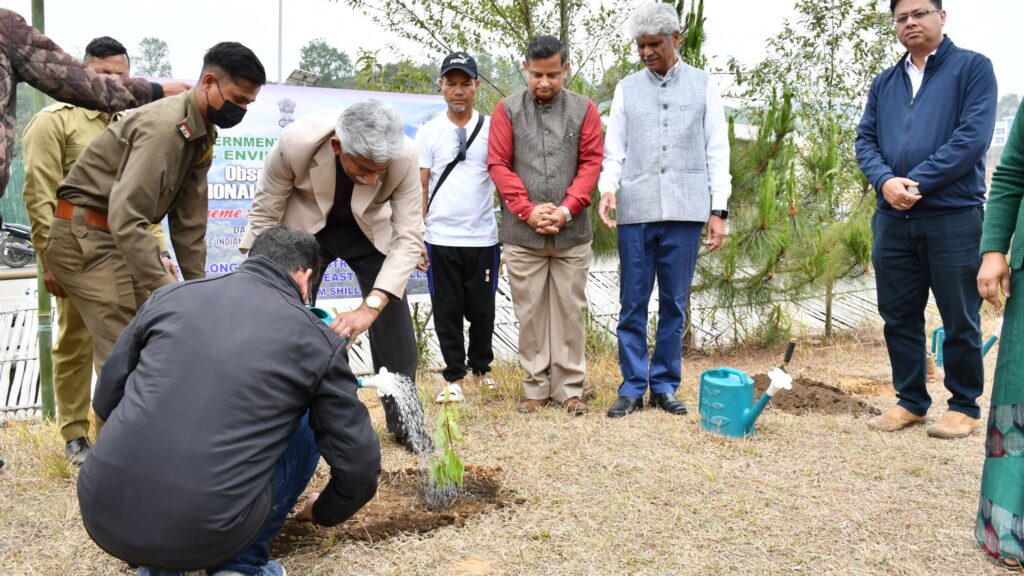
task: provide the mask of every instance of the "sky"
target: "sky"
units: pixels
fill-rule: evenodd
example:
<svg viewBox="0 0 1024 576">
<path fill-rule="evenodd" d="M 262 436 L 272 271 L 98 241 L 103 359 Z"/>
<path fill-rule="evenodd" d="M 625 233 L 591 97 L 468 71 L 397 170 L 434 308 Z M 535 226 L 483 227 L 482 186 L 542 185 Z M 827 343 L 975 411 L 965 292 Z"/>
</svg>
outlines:
<svg viewBox="0 0 1024 576">
<path fill-rule="evenodd" d="M 377 49 L 399 40 L 338 0 L 287 0 L 284 4 L 281 66 L 278 57 L 278 0 L 187 0 L 165 1 L 143 0 L 46 0 L 46 33 L 65 49 L 79 56 L 94 36 L 108 35 L 118 39 L 134 54 L 141 38 L 154 35 L 168 43 L 174 76 L 187 79 L 197 77 L 205 49 L 219 41 L 236 40 L 252 48 L 264 64 L 270 79 L 276 79 L 281 68 L 284 77 L 298 67 L 300 48 L 312 39 L 321 38 L 355 58 L 358 49 Z M 1001 95 L 1009 93 L 1024 94 L 1024 67 L 1012 56 L 1020 50 L 1010 36 L 1024 18 L 1024 0 L 944 0 L 947 15 L 946 32 L 957 45 L 985 54 L 993 61 Z M 776 34 L 785 18 L 792 18 L 794 0 L 705 0 L 707 41 L 705 46 L 713 67 L 724 68 L 730 55 L 745 64 L 754 64 L 764 56 L 765 40 Z M 31 0 L 4 0 L 4 5 L 30 19 Z M 403 55 L 423 60 L 411 46 L 398 46 Z M 384 55 L 395 55 L 386 49 Z"/>
</svg>

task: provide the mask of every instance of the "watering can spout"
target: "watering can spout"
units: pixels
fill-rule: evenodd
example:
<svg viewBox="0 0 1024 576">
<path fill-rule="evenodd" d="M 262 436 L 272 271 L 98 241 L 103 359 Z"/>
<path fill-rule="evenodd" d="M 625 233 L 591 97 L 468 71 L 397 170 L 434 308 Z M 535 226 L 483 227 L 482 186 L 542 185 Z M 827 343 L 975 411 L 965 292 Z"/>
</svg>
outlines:
<svg viewBox="0 0 1024 576">
<path fill-rule="evenodd" d="M 754 406 L 746 412 L 744 419 L 744 427 L 748 428 L 755 423 L 766 407 L 771 398 L 771 396 L 766 393 L 762 394 L 762 395 Z"/>
<path fill-rule="evenodd" d="M 378 374 L 364 377 L 357 378 L 357 384 L 359 388 L 371 388 L 376 390 L 379 396 L 393 396 L 395 391 L 394 376 L 383 366 Z"/>
<path fill-rule="evenodd" d="M 997 341 L 997 335 L 991 335 L 988 339 L 983 345 L 982 350 L 982 354 L 983 356 L 988 353 L 988 352 Z"/>
<path fill-rule="evenodd" d="M 786 372 L 784 368 L 779 367 L 768 373 L 770 384 L 766 391 L 761 396 L 757 402 L 746 414 L 744 420 L 745 426 L 750 426 L 757 420 L 771 399 L 778 391 L 783 389 L 788 390 L 792 389 L 792 376 Z"/>
</svg>

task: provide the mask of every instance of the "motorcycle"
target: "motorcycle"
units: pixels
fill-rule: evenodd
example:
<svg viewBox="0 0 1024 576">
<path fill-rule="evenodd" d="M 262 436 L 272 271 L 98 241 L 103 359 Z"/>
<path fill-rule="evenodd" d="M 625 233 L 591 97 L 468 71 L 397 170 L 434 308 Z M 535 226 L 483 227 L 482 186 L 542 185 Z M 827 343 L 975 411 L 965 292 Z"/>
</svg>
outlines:
<svg viewBox="0 0 1024 576">
<path fill-rule="evenodd" d="M 19 268 L 36 261 L 36 254 L 31 241 L 31 230 L 29 226 L 4 221 L 0 227 L 0 263 L 11 268 Z"/>
</svg>

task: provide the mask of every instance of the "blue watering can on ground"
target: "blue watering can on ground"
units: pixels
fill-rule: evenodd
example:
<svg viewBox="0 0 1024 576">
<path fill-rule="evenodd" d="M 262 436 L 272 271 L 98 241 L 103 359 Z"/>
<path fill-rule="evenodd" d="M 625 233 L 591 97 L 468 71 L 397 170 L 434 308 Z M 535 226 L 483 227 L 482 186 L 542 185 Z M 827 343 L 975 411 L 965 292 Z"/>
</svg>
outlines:
<svg viewBox="0 0 1024 576">
<path fill-rule="evenodd" d="M 943 347 L 944 339 L 944 328 L 941 326 L 934 329 L 931 336 L 931 353 L 935 360 L 935 365 L 942 368 L 944 361 Z M 982 357 L 988 352 L 997 341 L 997 335 L 991 335 L 984 343 L 982 347 Z"/>
<path fill-rule="evenodd" d="M 787 348 L 784 364 L 768 373 L 772 383 L 758 401 L 754 402 L 755 385 L 753 380 L 743 371 L 728 367 L 717 368 L 704 371 L 701 375 L 699 394 L 699 407 L 701 426 L 709 432 L 728 437 L 743 437 L 755 434 L 755 422 L 776 392 L 782 389 L 791 389 L 792 378 L 785 370 L 795 348 L 795 342 L 791 342 Z"/>
<path fill-rule="evenodd" d="M 701 425 L 708 432 L 729 437 L 741 437 L 750 436 L 755 433 L 755 422 L 778 389 L 790 389 L 792 378 L 780 369 L 774 369 L 772 373 L 781 373 L 786 384 L 777 386 L 778 374 L 768 389 L 755 404 L 754 399 L 754 381 L 743 371 L 728 367 L 705 370 L 701 376 L 699 398 L 699 406 Z"/>
</svg>

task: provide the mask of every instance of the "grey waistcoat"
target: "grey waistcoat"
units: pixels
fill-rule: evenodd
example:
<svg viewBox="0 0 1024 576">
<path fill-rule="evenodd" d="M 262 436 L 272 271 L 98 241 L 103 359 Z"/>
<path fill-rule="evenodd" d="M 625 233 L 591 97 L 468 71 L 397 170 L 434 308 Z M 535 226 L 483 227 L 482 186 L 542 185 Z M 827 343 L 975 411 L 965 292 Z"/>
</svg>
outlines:
<svg viewBox="0 0 1024 576">
<path fill-rule="evenodd" d="M 622 173 L 617 211 L 619 225 L 667 221 L 688 221 L 707 222 L 710 209 L 710 194 L 707 170 L 704 122 L 708 74 L 683 63 L 675 67 L 663 78 L 645 69 L 630 75 L 621 82 L 625 116 L 626 140 L 626 156 Z"/>
<path fill-rule="evenodd" d="M 563 88 L 553 100 L 543 105 L 537 104 L 527 89 L 502 99 L 514 133 L 514 147 L 512 168 L 524 184 L 531 202 L 536 205 L 550 202 L 559 206 L 577 173 L 580 133 L 590 99 Z M 503 202 L 500 238 L 502 242 L 530 248 L 543 248 L 547 237 L 538 233 L 509 210 Z M 554 238 L 555 249 L 564 249 L 583 244 L 593 239 L 588 209 L 573 218 Z"/>
</svg>

